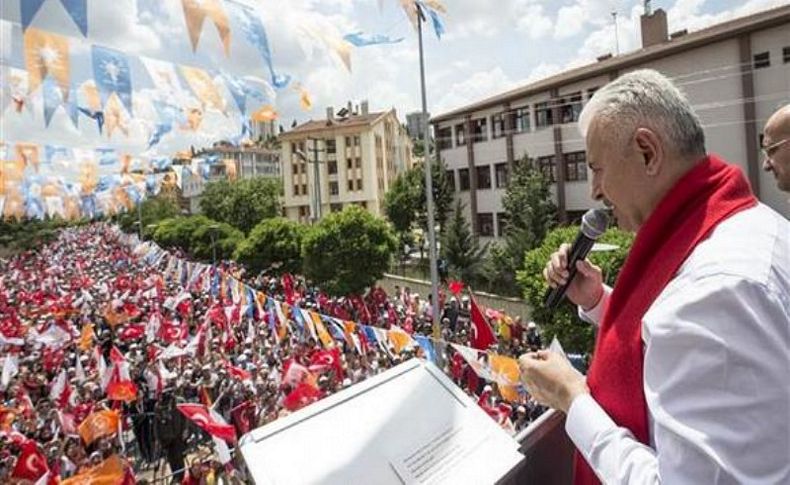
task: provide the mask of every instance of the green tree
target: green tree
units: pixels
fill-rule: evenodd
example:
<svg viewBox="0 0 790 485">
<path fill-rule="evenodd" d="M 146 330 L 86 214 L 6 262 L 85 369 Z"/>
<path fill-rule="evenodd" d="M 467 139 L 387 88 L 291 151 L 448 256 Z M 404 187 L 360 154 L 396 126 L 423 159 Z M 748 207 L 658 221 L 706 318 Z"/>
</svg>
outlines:
<svg viewBox="0 0 790 485">
<path fill-rule="evenodd" d="M 432 163 L 431 168 L 435 223 L 439 225 L 439 233 L 443 232 L 454 201 L 454 191 L 450 181 L 446 166 L 443 161 Z M 419 199 L 418 203 L 417 222 L 422 229 L 427 232 L 427 201 L 426 197 L 424 167 L 422 164 L 418 164 L 412 170 L 416 172 L 413 176 L 418 179 L 418 191 Z"/>
<path fill-rule="evenodd" d="M 392 256 L 397 249 L 397 240 L 391 228 L 383 219 L 377 218 L 358 206 L 348 206 L 342 211 L 328 215 L 308 231 L 305 237 L 302 250 L 305 276 L 334 296 L 359 293 L 379 280 L 387 269 Z"/>
<path fill-rule="evenodd" d="M 180 249 L 187 252 L 191 252 L 193 235 L 196 230 L 203 226 L 210 226 L 216 222 L 203 215 L 194 215 L 196 216 L 175 217 L 162 220 L 156 227 L 152 235 L 154 241 L 159 245 L 165 248 L 174 249 Z"/>
<path fill-rule="evenodd" d="M 454 213 L 445 230 L 442 241 L 442 254 L 447 264 L 448 274 L 469 284 L 476 285 L 480 278 L 483 268 L 487 246 L 480 247 L 478 239 L 474 237 L 468 223 L 463 215 L 464 205 L 458 200 Z"/>
<path fill-rule="evenodd" d="M 149 234 L 153 231 L 147 226 L 156 224 L 165 219 L 176 217 L 180 214 L 180 208 L 172 196 L 162 193 L 154 197 L 149 198 L 142 202 L 140 209 L 143 228 L 144 233 Z M 136 207 L 129 212 L 122 214 L 119 218 L 119 226 L 126 232 L 137 232 L 136 224 L 138 220 L 138 213 Z"/>
<path fill-rule="evenodd" d="M 577 227 L 562 227 L 549 232 L 541 245 L 525 254 L 523 270 L 518 272 L 517 279 L 523 291 L 523 295 L 530 307 L 532 318 L 542 326 L 545 335 L 550 339 L 556 335 L 567 352 L 588 352 L 592 350 L 594 339 L 593 326 L 579 319 L 575 307 L 566 300 L 552 313 L 543 307 L 544 296 L 548 288 L 542 274 L 543 270 L 552 253 L 556 251 L 562 243 L 572 243 L 578 232 Z M 592 263 L 602 267 L 604 283 L 613 286 L 633 241 L 633 234 L 613 228 L 602 235 L 598 242 L 615 245 L 617 249 L 610 251 L 591 252 L 589 258 Z"/>
<path fill-rule="evenodd" d="M 244 234 L 238 229 L 226 223 L 214 222 L 208 225 L 201 225 L 196 228 L 192 234 L 192 238 L 189 253 L 195 259 L 208 262 L 213 260 L 215 251 L 217 260 L 232 259 L 235 252 L 238 247 L 244 239 Z"/>
<path fill-rule="evenodd" d="M 255 273 L 272 268 L 275 274 L 301 272 L 302 264 L 301 246 L 307 227 L 298 223 L 282 218 L 274 218 L 266 220 L 255 226 L 247 237 L 239 245 L 234 255 L 234 259 L 244 264 Z"/>
<path fill-rule="evenodd" d="M 266 219 L 278 216 L 280 212 L 280 197 L 282 193 L 281 181 L 264 177 L 253 178 L 234 181 L 222 180 L 207 184 L 203 193 L 200 204 L 202 212 L 208 217 L 217 221 L 227 223 L 247 233 L 260 222 Z"/>
</svg>

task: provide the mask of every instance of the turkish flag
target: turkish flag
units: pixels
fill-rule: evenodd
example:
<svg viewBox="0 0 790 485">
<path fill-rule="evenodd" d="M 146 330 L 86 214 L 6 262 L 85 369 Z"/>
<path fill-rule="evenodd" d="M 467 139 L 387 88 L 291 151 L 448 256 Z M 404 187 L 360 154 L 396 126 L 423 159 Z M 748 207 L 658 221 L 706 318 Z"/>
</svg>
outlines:
<svg viewBox="0 0 790 485">
<path fill-rule="evenodd" d="M 490 345 L 496 344 L 497 340 L 489 324 L 477 304 L 473 294 L 471 296 L 471 344 L 474 349 L 487 351 Z"/>
<path fill-rule="evenodd" d="M 21 452 L 15 466 L 11 476 L 15 478 L 25 479 L 33 481 L 37 481 L 42 476 L 47 473 L 49 469 L 45 455 L 39 451 L 37 442 L 33 440 L 27 440 L 21 446 Z"/>
<path fill-rule="evenodd" d="M 130 324 L 125 326 L 119 335 L 120 339 L 124 341 L 136 340 L 142 337 L 145 333 L 146 326 L 142 324 Z"/>
<path fill-rule="evenodd" d="M 322 394 L 318 388 L 312 386 L 306 382 L 302 382 L 290 393 L 283 399 L 283 406 L 290 411 L 295 411 L 316 401 L 321 398 Z"/>
<path fill-rule="evenodd" d="M 131 380 L 112 380 L 107 387 L 107 396 L 109 400 L 118 401 L 131 402 L 136 400 L 138 391 L 137 387 Z"/>
<path fill-rule="evenodd" d="M 225 365 L 226 369 L 231 376 L 236 379 L 242 381 L 247 380 L 251 378 L 251 373 L 241 368 L 233 366 L 229 361 L 225 361 Z"/>
<path fill-rule="evenodd" d="M 236 440 L 236 432 L 234 427 L 215 418 L 205 406 L 200 404 L 177 404 L 178 410 L 199 427 L 211 435 L 224 440 L 232 442 Z"/>
<path fill-rule="evenodd" d="M 160 328 L 160 336 L 166 344 L 171 344 L 182 340 L 186 338 L 188 332 L 186 326 L 173 324 L 172 322 L 164 322 Z"/>
<path fill-rule="evenodd" d="M 319 350 L 313 353 L 310 360 L 310 364 L 308 368 L 311 372 L 321 373 L 330 370 L 334 370 L 337 378 L 341 380 L 343 379 L 344 375 L 340 358 L 340 351 L 336 346 L 335 348 L 326 350 Z"/>
<path fill-rule="evenodd" d="M 246 434 L 251 430 L 255 419 L 256 407 L 254 403 L 248 400 L 240 404 L 231 410 L 231 417 L 232 421 L 241 434 Z"/>
</svg>

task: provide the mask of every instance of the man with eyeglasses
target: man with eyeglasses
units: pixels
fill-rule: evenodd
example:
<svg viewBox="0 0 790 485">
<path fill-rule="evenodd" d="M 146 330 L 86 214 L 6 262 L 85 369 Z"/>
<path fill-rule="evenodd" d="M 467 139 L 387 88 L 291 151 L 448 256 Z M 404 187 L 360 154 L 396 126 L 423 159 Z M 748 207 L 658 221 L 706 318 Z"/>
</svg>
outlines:
<svg viewBox="0 0 790 485">
<path fill-rule="evenodd" d="M 790 103 L 777 111 L 771 116 L 765 126 L 764 131 L 762 150 L 764 156 L 763 169 L 774 173 L 779 189 L 786 192 L 790 192 Z"/>
</svg>

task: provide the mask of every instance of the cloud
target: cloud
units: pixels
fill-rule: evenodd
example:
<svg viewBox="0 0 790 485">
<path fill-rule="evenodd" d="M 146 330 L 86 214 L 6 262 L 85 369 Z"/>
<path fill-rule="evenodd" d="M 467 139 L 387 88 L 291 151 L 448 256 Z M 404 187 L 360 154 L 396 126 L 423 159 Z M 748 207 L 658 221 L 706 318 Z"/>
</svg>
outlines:
<svg viewBox="0 0 790 485">
<path fill-rule="evenodd" d="M 563 6 L 559 11 L 555 22 L 554 35 L 554 39 L 563 39 L 577 35 L 581 32 L 585 24 L 584 9 L 579 5 Z"/>
<path fill-rule="evenodd" d="M 545 14 L 543 6 L 539 4 L 525 4 L 520 9 L 520 14 L 516 23 L 517 31 L 524 32 L 532 39 L 539 39 L 549 34 L 552 30 L 553 24 L 550 18 Z"/>
<path fill-rule="evenodd" d="M 507 75 L 500 66 L 490 70 L 476 72 L 464 80 L 451 85 L 433 106 L 437 113 L 443 113 L 499 93 L 512 88 L 518 84 Z"/>
</svg>

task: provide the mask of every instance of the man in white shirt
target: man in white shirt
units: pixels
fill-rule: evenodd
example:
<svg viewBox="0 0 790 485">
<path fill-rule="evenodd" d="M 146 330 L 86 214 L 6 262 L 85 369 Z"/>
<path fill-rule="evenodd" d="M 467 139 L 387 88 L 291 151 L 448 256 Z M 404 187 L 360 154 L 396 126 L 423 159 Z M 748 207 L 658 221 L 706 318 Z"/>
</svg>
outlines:
<svg viewBox="0 0 790 485">
<path fill-rule="evenodd" d="M 666 78 L 652 70 L 629 72 L 598 91 L 581 115 L 580 126 L 587 145 L 588 160 L 592 173 L 592 197 L 612 206 L 619 225 L 638 234 L 614 290 L 602 284 L 601 270 L 585 260 L 577 263 L 577 274 L 570 282 L 565 296 L 579 307 L 581 318 L 600 326 L 593 363 L 586 379 L 559 355 L 543 351 L 523 355 L 519 360 L 525 386 L 535 399 L 567 414 L 566 430 L 584 460 L 576 467 L 576 483 L 655 483 L 790 483 L 790 223 L 771 209 L 753 200 L 742 174 L 712 156 L 706 156 L 701 124 L 683 95 Z M 563 245 L 549 260 L 543 273 L 552 288 L 568 283 L 568 245 Z M 629 326 L 636 315 L 635 333 Z"/>
</svg>

